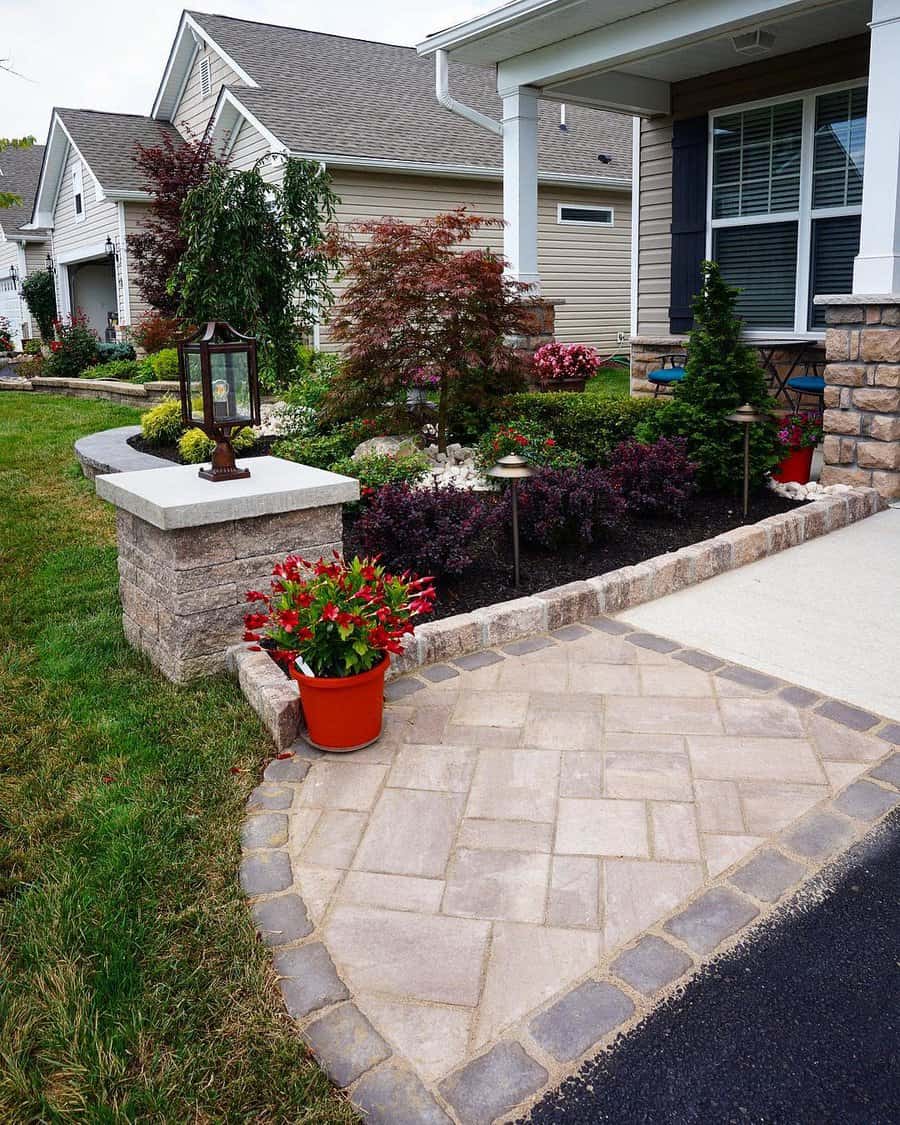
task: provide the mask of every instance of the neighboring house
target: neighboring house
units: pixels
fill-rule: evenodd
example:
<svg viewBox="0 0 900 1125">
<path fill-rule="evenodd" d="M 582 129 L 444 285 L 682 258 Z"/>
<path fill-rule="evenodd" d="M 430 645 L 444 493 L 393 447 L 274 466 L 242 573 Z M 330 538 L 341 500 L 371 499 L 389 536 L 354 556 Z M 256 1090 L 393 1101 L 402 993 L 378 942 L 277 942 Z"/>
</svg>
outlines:
<svg viewBox="0 0 900 1125">
<path fill-rule="evenodd" d="M 641 375 L 665 352 L 683 346 L 704 257 L 717 258 L 727 279 L 742 289 L 738 306 L 749 338 L 759 344 L 764 359 L 781 353 L 781 373 L 797 358 L 801 372 L 810 354 L 824 358 L 825 481 L 875 485 L 885 496 L 900 496 L 900 0 L 786 0 L 754 0 L 737 6 L 728 0 L 620 0 L 522 0 L 431 36 L 418 50 L 457 63 L 495 68 L 496 84 L 506 104 L 538 96 L 638 114 L 634 258 L 632 289 L 633 388 L 645 390 Z M 530 207 L 537 186 L 531 169 L 536 140 L 526 123 L 515 122 L 505 164 L 507 216 L 513 235 L 533 226 Z"/>
<path fill-rule="evenodd" d="M 180 139 L 172 125 L 144 116 L 58 108 L 53 113 L 34 204 L 33 225 L 50 230 L 51 257 L 55 271 L 58 312 L 65 317 L 79 310 L 102 339 L 115 337 L 116 326 L 134 324 L 146 308 L 140 296 L 127 251 L 126 238 L 140 226 L 151 198 L 133 158 L 136 144 L 151 146 L 159 144 L 164 133 Z"/>
<path fill-rule="evenodd" d="M 28 228 L 39 177 L 44 147 L 34 145 L 28 148 L 9 148 L 0 154 L 0 191 L 17 195 L 22 201 L 20 205 L 0 209 L 0 316 L 9 322 L 14 346 L 20 349 L 23 338 L 39 335 L 21 293 L 21 285 L 28 274 L 46 268 L 46 255 L 48 251 L 48 232 Z"/>
<path fill-rule="evenodd" d="M 501 138 L 437 105 L 431 64 L 408 48 L 187 11 L 182 17 L 153 109 L 154 118 L 174 125 L 184 136 L 210 133 L 233 168 L 248 168 L 262 155 L 288 153 L 324 163 L 341 200 L 337 217 L 342 224 L 386 216 L 414 220 L 465 205 L 483 215 L 502 217 Z M 631 123 L 629 118 L 568 105 L 562 129 L 560 107 L 547 105 L 541 114 L 539 168 L 539 251 L 545 295 L 565 301 L 557 310 L 557 334 L 561 339 L 590 342 L 609 352 L 615 350 L 629 326 Z M 450 76 L 451 91 L 495 118 L 502 110 L 490 73 L 477 67 L 453 66 Z M 500 251 L 504 234 L 496 229 L 483 233 L 479 243 Z M 329 344 L 326 324 L 318 335 L 323 347 Z M 280 175 L 278 162 L 272 162 L 270 176 Z"/>
</svg>

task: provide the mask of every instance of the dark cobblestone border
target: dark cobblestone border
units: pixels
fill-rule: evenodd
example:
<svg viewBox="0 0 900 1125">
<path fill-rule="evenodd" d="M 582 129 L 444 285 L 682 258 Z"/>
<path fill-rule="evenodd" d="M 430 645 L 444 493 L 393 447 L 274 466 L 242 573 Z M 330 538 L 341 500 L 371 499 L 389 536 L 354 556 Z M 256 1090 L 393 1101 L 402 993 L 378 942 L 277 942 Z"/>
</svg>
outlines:
<svg viewBox="0 0 900 1125">
<path fill-rule="evenodd" d="M 722 535 L 585 581 L 575 581 L 531 596 L 515 599 L 419 626 L 407 642 L 404 654 L 392 657 L 389 680 L 411 671 L 471 655 L 476 659 L 485 659 L 481 650 L 502 646 L 509 653 L 520 654 L 543 642 L 535 634 L 552 634 L 604 614 L 613 614 L 673 592 L 854 523 L 888 507 L 873 488 L 862 488 L 817 500 Z M 280 749 L 290 745 L 299 733 L 300 716 L 295 690 L 285 691 L 286 679 L 269 659 L 258 660 L 241 645 L 229 649 L 226 666 L 237 676 L 248 699 Z M 761 674 L 742 667 L 733 674 L 751 686 Z M 704 654 L 679 655 L 686 663 L 716 660 Z M 657 638 L 667 652 L 679 645 Z M 704 662 L 694 665 L 710 670 Z M 422 672 L 429 679 L 434 673 Z"/>
<path fill-rule="evenodd" d="M 820 695 L 603 616 L 596 616 L 585 624 L 743 684 L 761 695 L 778 696 L 855 731 L 862 730 L 885 741 L 885 755 L 855 780 L 720 875 L 590 973 L 508 1030 L 503 1039 L 437 1083 L 425 1086 L 401 1055 L 397 1057 L 353 1002 L 293 885 L 290 855 L 287 849 L 288 814 L 312 761 L 324 755 L 301 741 L 294 744 L 291 757 L 272 759 L 248 802 L 248 816 L 243 829 L 242 889 L 248 896 L 261 939 L 274 950 L 274 964 L 286 1009 L 333 1082 L 343 1087 L 371 1125 L 483 1125 L 520 1116 L 589 1058 L 641 1021 L 659 1000 L 686 981 L 704 962 L 747 938 L 751 927 L 764 920 L 784 897 L 858 839 L 900 802 L 900 724 Z M 449 678 L 526 651 L 573 641 L 587 630 L 579 625 L 505 645 L 503 649 L 466 654 L 422 672 L 426 679 Z M 412 675 L 388 686 L 387 697 L 402 698 L 427 686 Z"/>
</svg>

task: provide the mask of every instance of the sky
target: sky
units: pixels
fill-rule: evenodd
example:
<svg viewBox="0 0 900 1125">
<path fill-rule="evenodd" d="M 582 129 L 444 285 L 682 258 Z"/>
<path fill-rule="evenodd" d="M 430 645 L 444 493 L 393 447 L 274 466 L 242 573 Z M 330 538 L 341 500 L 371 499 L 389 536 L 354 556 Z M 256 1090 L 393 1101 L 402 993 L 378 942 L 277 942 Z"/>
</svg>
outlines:
<svg viewBox="0 0 900 1125">
<path fill-rule="evenodd" d="M 0 137 L 34 136 L 40 144 L 45 140 L 53 106 L 149 114 L 184 4 L 182 0 L 17 0 L 0 0 L 0 60 L 6 59 L 16 74 L 0 72 Z M 500 5 L 501 0 L 438 0 L 416 3 L 411 0 L 330 0 L 326 3 L 291 0 L 187 0 L 194 10 L 411 46 L 436 31 Z"/>
</svg>

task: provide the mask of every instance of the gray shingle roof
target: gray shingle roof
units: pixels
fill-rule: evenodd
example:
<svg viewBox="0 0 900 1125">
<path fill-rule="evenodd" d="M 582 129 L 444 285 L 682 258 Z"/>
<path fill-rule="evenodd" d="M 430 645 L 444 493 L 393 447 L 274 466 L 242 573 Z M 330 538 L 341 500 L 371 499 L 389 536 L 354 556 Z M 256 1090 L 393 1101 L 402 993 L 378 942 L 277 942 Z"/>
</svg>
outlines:
<svg viewBox="0 0 900 1125">
<path fill-rule="evenodd" d="M 44 146 L 34 145 L 26 149 L 9 148 L 0 153 L 0 191 L 7 192 L 17 195 L 22 199 L 22 205 L 9 208 L 0 208 L 0 225 L 8 236 L 31 219 L 32 209 L 39 179 L 44 150 Z"/>
<path fill-rule="evenodd" d="M 191 11 L 191 15 L 260 87 L 233 86 L 236 97 L 273 133 L 293 151 L 420 163 L 462 165 L 501 169 L 502 158 L 501 139 L 443 108 L 435 99 L 433 59 L 419 57 L 414 49 Z M 543 101 L 540 112 L 540 171 L 578 176 L 630 180 L 632 129 L 630 117 L 570 105 L 567 109 L 568 133 L 559 130 L 559 108 Z M 450 91 L 455 97 L 498 119 L 502 107 L 491 70 L 450 63 Z M 597 160 L 600 153 L 613 157 L 608 165 Z"/>
<path fill-rule="evenodd" d="M 172 125 L 147 116 L 64 108 L 57 108 L 57 113 L 93 174 L 106 192 L 143 190 L 147 187 L 144 178 L 133 162 L 135 144 L 151 147 L 160 143 L 163 136 L 168 133 L 176 143 L 182 143 L 181 137 Z"/>
</svg>

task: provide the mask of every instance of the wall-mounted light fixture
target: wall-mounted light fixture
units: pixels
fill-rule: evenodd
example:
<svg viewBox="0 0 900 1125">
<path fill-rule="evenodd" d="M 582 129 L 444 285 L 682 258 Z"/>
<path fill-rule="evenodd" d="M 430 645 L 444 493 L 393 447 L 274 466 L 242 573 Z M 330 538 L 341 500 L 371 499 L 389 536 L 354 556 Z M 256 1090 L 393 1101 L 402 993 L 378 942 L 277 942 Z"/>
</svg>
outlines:
<svg viewBox="0 0 900 1125">
<path fill-rule="evenodd" d="M 119 261 L 119 251 L 118 242 L 114 240 L 108 235 L 105 244 L 105 249 L 107 258 L 112 260 Z"/>
<path fill-rule="evenodd" d="M 9 277 L 11 281 L 15 284 L 17 284 L 19 279 L 19 274 L 17 269 L 14 264 L 10 266 L 9 273 Z"/>
<path fill-rule="evenodd" d="M 45 257 L 46 266 L 46 270 L 52 275 L 56 275 L 56 270 L 52 256 L 48 252 Z"/>
</svg>

